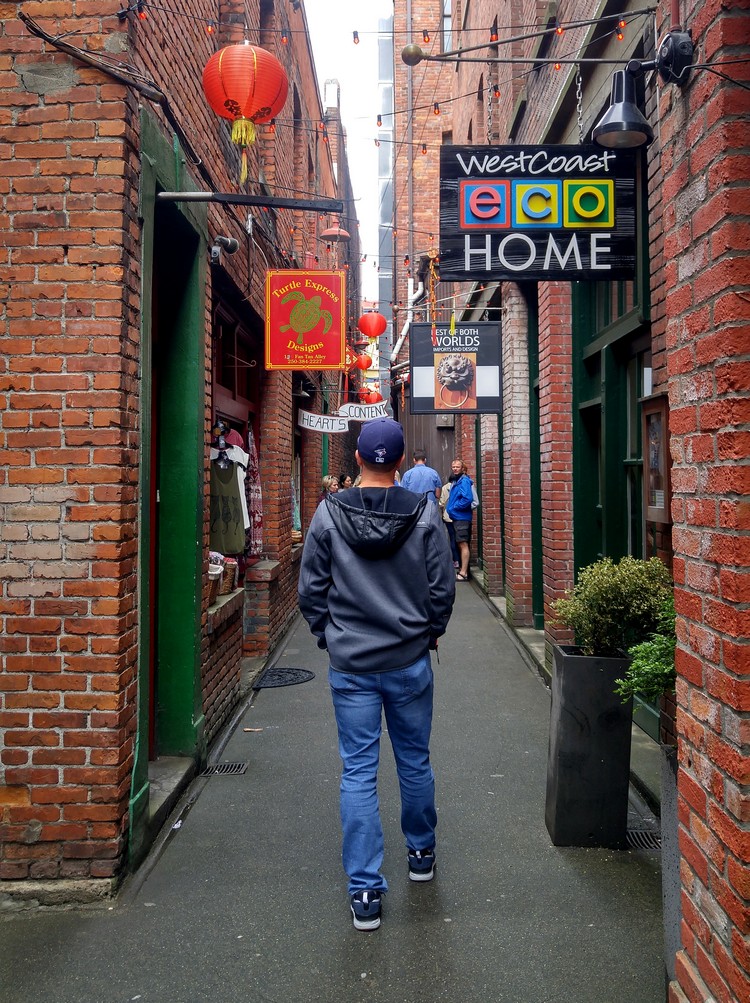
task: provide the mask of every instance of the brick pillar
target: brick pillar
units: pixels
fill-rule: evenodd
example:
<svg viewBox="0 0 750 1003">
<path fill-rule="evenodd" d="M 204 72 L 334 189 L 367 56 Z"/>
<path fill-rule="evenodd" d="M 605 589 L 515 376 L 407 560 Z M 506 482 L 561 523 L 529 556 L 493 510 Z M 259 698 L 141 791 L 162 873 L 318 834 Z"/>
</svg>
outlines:
<svg viewBox="0 0 750 1003">
<path fill-rule="evenodd" d="M 501 519 L 500 492 L 502 469 L 498 416 L 493 414 L 481 416 L 481 457 L 482 483 L 481 502 L 482 524 L 482 554 L 484 565 L 484 586 L 488 595 L 499 596 L 503 594 L 502 539 L 503 529 Z"/>
<path fill-rule="evenodd" d="M 517 287 L 506 283 L 503 288 L 503 436 L 506 561 L 506 579 L 505 588 L 508 621 L 515 626 L 529 626 L 533 625 L 532 604 L 532 548 L 530 488 L 528 327 L 526 304 Z"/>
<path fill-rule="evenodd" d="M 572 418 L 571 304 L 569 283 L 540 283 L 538 288 L 539 306 L 539 411 L 544 599 L 545 603 L 545 630 L 553 641 L 569 640 L 569 632 L 562 628 L 553 626 L 550 604 L 572 587 L 574 579 L 573 543 Z"/>
<path fill-rule="evenodd" d="M 750 230 L 747 213 L 750 202 L 750 160 L 746 140 L 750 98 L 745 90 L 698 68 L 685 88 L 670 87 L 662 92 L 660 129 L 663 144 L 667 371 L 669 379 L 674 566 L 678 645 L 676 651 L 679 756 L 678 807 L 683 912 L 682 949 L 676 957 L 676 982 L 670 986 L 670 1000 L 750 1000 L 750 801 L 748 797 L 750 724 L 750 470 Z M 686 20 L 701 63 L 750 57 L 750 19 L 745 11 L 714 0 L 691 0 Z"/>
</svg>

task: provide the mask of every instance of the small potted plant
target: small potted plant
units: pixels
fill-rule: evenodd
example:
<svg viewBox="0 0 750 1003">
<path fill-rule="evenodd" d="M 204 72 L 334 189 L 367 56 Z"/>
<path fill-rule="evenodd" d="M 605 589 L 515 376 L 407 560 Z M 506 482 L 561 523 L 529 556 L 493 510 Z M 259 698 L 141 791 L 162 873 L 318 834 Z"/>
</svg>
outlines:
<svg viewBox="0 0 750 1003">
<path fill-rule="evenodd" d="M 659 703 L 665 694 L 673 690 L 675 685 L 676 618 L 673 595 L 669 593 L 663 600 L 654 630 L 648 638 L 630 647 L 628 653 L 630 659 L 623 678 L 616 679 L 616 690 L 625 701 L 636 695 L 651 703 Z"/>
<path fill-rule="evenodd" d="M 554 845 L 626 847 L 632 708 L 632 699 L 629 695 L 625 702 L 617 691 L 617 680 L 626 677 L 631 647 L 647 639 L 657 627 L 665 599 L 671 594 L 672 584 L 668 569 L 657 557 L 647 560 L 625 557 L 617 563 L 606 557 L 581 570 L 572 592 L 552 605 L 557 623 L 573 629 L 576 645 L 554 645 L 550 734 L 545 819 Z"/>
</svg>

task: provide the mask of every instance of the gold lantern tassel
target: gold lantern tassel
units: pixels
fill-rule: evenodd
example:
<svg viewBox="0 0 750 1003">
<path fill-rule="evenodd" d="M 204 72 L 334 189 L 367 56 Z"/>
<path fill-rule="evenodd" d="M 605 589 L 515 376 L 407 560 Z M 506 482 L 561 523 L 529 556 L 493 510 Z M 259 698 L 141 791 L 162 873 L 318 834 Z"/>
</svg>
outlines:
<svg viewBox="0 0 750 1003">
<path fill-rule="evenodd" d="M 244 183 L 247 179 L 248 174 L 247 159 L 247 146 L 254 142 L 256 137 L 256 129 L 254 124 L 251 120 L 244 118 L 236 118 L 233 123 L 231 138 L 233 143 L 240 146 L 242 150 L 241 161 L 240 183 Z"/>
</svg>

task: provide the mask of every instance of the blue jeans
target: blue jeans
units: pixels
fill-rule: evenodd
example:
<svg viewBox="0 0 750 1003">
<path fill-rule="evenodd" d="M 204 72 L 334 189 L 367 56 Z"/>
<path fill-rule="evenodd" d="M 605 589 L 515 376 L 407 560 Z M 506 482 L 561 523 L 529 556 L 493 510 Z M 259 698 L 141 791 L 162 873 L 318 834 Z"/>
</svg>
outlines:
<svg viewBox="0 0 750 1003">
<path fill-rule="evenodd" d="M 384 714 L 396 763 L 401 796 L 401 826 L 408 847 L 417 851 L 435 846 L 436 814 L 434 792 L 434 777 L 429 758 L 433 697 L 433 676 L 429 653 L 421 658 L 403 669 L 369 673 L 345 673 L 329 668 L 329 678 L 339 737 L 339 750 L 343 765 L 340 792 L 340 806 L 343 836 L 342 862 L 349 879 L 349 894 L 364 889 L 387 891 L 387 883 L 380 871 L 383 862 L 384 844 L 377 789 L 382 710 Z"/>
</svg>

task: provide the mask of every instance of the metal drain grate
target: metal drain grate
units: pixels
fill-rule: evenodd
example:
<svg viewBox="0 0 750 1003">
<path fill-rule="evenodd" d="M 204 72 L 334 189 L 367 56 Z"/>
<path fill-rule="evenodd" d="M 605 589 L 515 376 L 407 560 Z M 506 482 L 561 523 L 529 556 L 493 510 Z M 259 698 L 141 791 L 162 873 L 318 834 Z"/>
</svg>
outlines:
<svg viewBox="0 0 750 1003">
<path fill-rule="evenodd" d="M 315 673 L 305 669 L 273 666 L 265 670 L 253 685 L 253 689 L 269 688 L 293 685 L 309 681 L 315 677 Z"/>
<path fill-rule="evenodd" d="M 627 842 L 630 849 L 644 850 L 661 851 L 661 835 L 658 831 L 642 829 L 628 829 L 627 834 Z"/>
<path fill-rule="evenodd" d="M 236 776 L 244 774 L 247 769 L 247 763 L 237 762 L 232 763 L 224 763 L 207 766 L 200 775 L 201 777 L 222 776 Z"/>
</svg>

